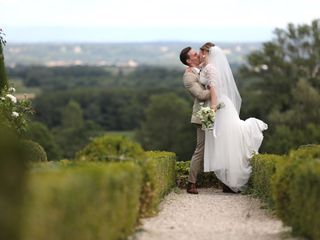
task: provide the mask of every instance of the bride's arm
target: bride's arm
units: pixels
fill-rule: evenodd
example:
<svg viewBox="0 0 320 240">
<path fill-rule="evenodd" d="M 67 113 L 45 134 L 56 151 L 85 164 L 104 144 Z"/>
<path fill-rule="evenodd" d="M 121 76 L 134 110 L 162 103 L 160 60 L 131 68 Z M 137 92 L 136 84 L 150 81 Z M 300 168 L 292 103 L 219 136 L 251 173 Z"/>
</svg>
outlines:
<svg viewBox="0 0 320 240">
<path fill-rule="evenodd" d="M 210 87 L 211 99 L 211 108 L 215 110 L 216 110 L 217 106 L 217 99 L 215 87 L 211 85 Z"/>
<path fill-rule="evenodd" d="M 217 76 L 216 70 L 214 66 L 210 64 L 206 66 L 206 72 L 208 80 L 209 88 L 210 86 L 211 104 L 211 108 L 215 110 L 216 110 L 217 104 L 218 104 L 217 101 L 216 87 L 215 86 L 216 80 L 215 80 Z"/>
</svg>

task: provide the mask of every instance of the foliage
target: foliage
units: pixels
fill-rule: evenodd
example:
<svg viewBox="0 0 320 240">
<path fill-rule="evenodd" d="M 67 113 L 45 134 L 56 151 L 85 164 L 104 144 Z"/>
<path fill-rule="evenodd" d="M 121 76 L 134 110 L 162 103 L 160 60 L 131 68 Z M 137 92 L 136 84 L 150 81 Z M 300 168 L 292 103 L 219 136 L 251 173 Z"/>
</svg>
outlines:
<svg viewBox="0 0 320 240">
<path fill-rule="evenodd" d="M 45 151 L 42 146 L 38 143 L 30 140 L 25 140 L 24 139 L 23 144 L 25 151 L 25 158 L 26 158 L 28 162 L 46 162 L 47 160 L 47 155 Z"/>
<path fill-rule="evenodd" d="M 21 135 L 25 133 L 27 129 L 28 118 L 32 115 L 33 111 L 31 107 L 31 102 L 26 98 L 19 100 L 14 96 L 15 88 L 9 87 L 8 82 L 5 65 L 4 58 L 3 47 L 6 43 L 2 29 L 0 29 L 0 114 L 2 117 L 3 121 L 1 121 L 0 125 L 5 127 L 9 127 L 15 129 L 18 134 Z"/>
<path fill-rule="evenodd" d="M 284 157 L 278 155 L 268 154 L 258 154 L 253 157 L 251 161 L 252 171 L 248 184 L 247 193 L 250 193 L 257 197 L 258 197 L 268 204 L 269 207 L 274 208 L 274 201 L 272 197 L 272 181 L 273 177 L 280 165 L 285 161 Z"/>
<path fill-rule="evenodd" d="M 31 66 L 16 66 L 18 67 L 8 69 L 9 76 L 13 78 L 21 78 L 26 86 L 31 87 L 39 87 L 46 92 L 51 91 L 59 91 L 67 89 L 82 88 L 90 88 L 94 87 L 99 88 L 117 88 L 121 87 L 128 88 L 151 88 L 155 86 L 158 88 L 174 88 L 181 87 L 181 70 L 171 69 L 162 67 L 142 66 L 135 69 L 113 68 L 94 66 L 81 66 L 59 67 Z"/>
<path fill-rule="evenodd" d="M 175 177 L 176 169 L 175 171 L 176 156 L 173 152 L 150 151 L 146 153 L 146 159 L 143 159 L 137 162 L 143 170 L 143 181 L 142 190 L 140 198 L 141 205 L 140 206 L 140 212 L 141 216 L 149 216 L 154 214 L 158 210 L 158 206 L 161 201 L 166 194 L 175 186 Z"/>
<path fill-rule="evenodd" d="M 39 122 L 30 122 L 29 127 L 25 137 L 27 139 L 37 142 L 43 147 L 47 154 L 48 159 L 51 160 L 59 160 L 61 157 L 61 150 L 54 138 L 53 135 L 45 125 Z"/>
<path fill-rule="evenodd" d="M 100 135 L 102 131 L 125 131 L 138 129 L 144 118 L 144 111 L 145 107 L 149 102 L 152 95 L 170 91 L 183 98 L 188 99 L 190 106 L 187 110 L 191 110 L 191 100 L 183 88 L 180 71 L 161 68 L 155 68 L 143 67 L 118 75 L 117 71 L 100 68 L 92 68 L 88 67 L 81 70 L 77 67 L 65 68 L 55 68 L 35 67 L 34 69 L 26 67 L 19 66 L 9 71 L 10 75 L 14 77 L 22 78 L 25 83 L 33 79 L 38 79 L 33 86 L 38 86 L 42 88 L 42 94 L 36 97 L 34 101 L 34 105 L 36 112 L 35 120 L 39 121 L 45 124 L 53 134 L 55 141 L 63 151 L 63 157 L 72 158 L 75 152 L 82 148 L 88 142 L 88 138 Z M 187 138 L 194 139 L 195 131 L 191 129 L 189 121 L 190 116 L 186 115 L 182 125 L 187 129 L 180 132 L 180 139 L 185 139 L 182 146 L 175 144 L 178 152 L 190 156 L 192 151 L 193 141 L 187 142 Z M 83 75 L 82 81 L 87 82 L 90 86 L 75 83 L 74 87 L 68 86 L 55 88 L 60 82 L 67 84 L 74 81 L 80 80 Z M 112 88 L 103 88 L 93 78 L 99 77 L 106 84 L 110 79 Z M 89 122 L 91 123 L 90 127 L 87 126 L 80 129 L 69 127 L 74 126 L 73 122 L 77 123 L 83 121 L 85 125 Z M 170 150 L 170 148 L 166 149 L 162 148 L 159 150 Z M 134 85 L 136 88 L 127 88 Z M 66 121 L 71 123 L 66 125 Z M 75 107 L 76 102 L 79 106 Z M 70 120 L 66 120 L 69 116 Z"/>
<path fill-rule="evenodd" d="M 133 231 L 139 217 L 154 215 L 161 200 L 172 188 L 175 184 L 175 154 L 167 152 L 147 152 L 144 158 L 123 162 L 104 162 L 72 161 L 64 160 L 57 162 L 51 162 L 32 164 L 28 177 L 28 189 L 24 206 L 24 218 L 23 239 L 80 239 L 124 239 Z"/>
<path fill-rule="evenodd" d="M 297 150 L 293 150 L 286 156 L 270 155 L 266 154 L 255 156 L 253 160 L 253 171 L 249 183 L 249 192 L 253 193 L 267 203 L 271 207 L 275 209 L 277 214 L 284 223 L 292 227 L 293 233 L 307 237 L 309 239 L 319 239 L 320 235 L 319 227 L 320 217 L 320 165 L 320 145 L 310 145 L 301 147 Z"/>
<path fill-rule="evenodd" d="M 107 131 L 114 130 L 120 131 L 137 129 L 144 117 L 144 109 L 148 104 L 152 95 L 162 93 L 168 92 L 168 89 L 153 87 L 155 88 L 141 89 L 137 88 L 133 89 L 118 88 L 114 89 L 94 89 L 90 88 L 84 89 L 76 89 L 61 91 L 46 92 L 38 96 L 34 101 L 34 106 L 37 111 L 36 118 L 39 121 L 45 124 L 50 129 L 62 126 L 62 109 L 66 107 L 71 100 L 76 101 L 81 107 L 83 117 L 85 121 L 91 120 L 101 128 Z M 189 99 L 189 96 L 186 94 L 184 89 L 180 90 L 169 90 L 180 96 Z"/>
<path fill-rule="evenodd" d="M 319 201 L 320 197 L 320 191 L 319 187 L 320 179 L 320 166 L 319 162 L 320 156 L 320 145 L 313 145 L 300 148 L 289 153 L 289 160 L 276 174 L 274 182 L 274 196 L 277 211 L 281 219 L 287 224 L 292 226 L 295 233 L 301 234 L 313 239 L 318 239 L 320 236 L 318 225 L 320 221 L 320 205 Z"/>
<path fill-rule="evenodd" d="M 0 91 L 8 87 L 8 82 L 6 73 L 4 57 L 3 48 L 6 44 L 6 42 L 4 38 L 4 34 L 2 29 L 0 27 Z"/>
<path fill-rule="evenodd" d="M 190 161 L 180 161 L 176 163 L 176 183 L 178 187 L 182 188 L 186 188 L 188 180 L 188 178 L 190 170 Z M 214 173 L 215 172 L 200 172 L 197 177 L 197 187 L 203 188 L 208 187 L 218 187 L 220 186 L 220 182 L 216 177 Z"/>
<path fill-rule="evenodd" d="M 21 221 L 23 217 L 21 206 L 24 194 L 26 181 L 25 180 L 26 166 L 25 162 L 26 162 L 25 156 L 22 145 L 15 133 L 11 129 L 1 126 L 0 129 L 0 197 L 0 207 L 1 211 L 0 218 L 0 239 L 20 240 L 22 236 L 21 233 Z M 4 118 L 0 115 L 0 122 L 4 121 Z"/>
<path fill-rule="evenodd" d="M 145 120 L 142 124 L 140 129 L 137 134 L 137 139 L 141 142 L 143 147 L 148 150 L 162 150 L 175 152 L 180 160 L 190 158 L 195 144 L 191 139 L 195 139 L 195 131 L 190 125 L 191 108 L 188 102 L 172 93 L 166 93 L 152 96 L 149 105 L 145 111 Z"/>
<path fill-rule="evenodd" d="M 80 106 L 76 101 L 70 100 L 66 106 L 62 110 L 61 119 L 62 125 L 56 128 L 52 129 L 53 136 L 56 142 L 63 151 L 63 157 L 68 158 L 73 158 L 76 152 L 83 148 L 90 140 L 90 138 L 98 135 L 100 130 L 98 126 L 90 120 L 86 121 L 84 119 L 82 110 Z"/>
<path fill-rule="evenodd" d="M 13 95 L 15 91 L 14 87 L 7 88 L 5 87 L 0 93 L 0 113 L 7 121 L 2 122 L 1 125 L 7 124 L 5 126 L 15 129 L 17 133 L 21 135 L 25 133 L 27 129 L 29 118 L 33 113 L 33 110 L 31 106 L 31 103 L 27 98 L 19 100 Z"/>
<path fill-rule="evenodd" d="M 141 184 L 141 171 L 139 167 L 131 162 L 121 163 L 112 163 L 108 164 L 96 163 L 69 164 L 63 162 L 58 165 L 54 164 L 52 170 L 50 165 L 29 173 L 29 180 L 28 193 L 26 198 L 23 239 L 27 240 L 48 239 L 48 240 L 55 239 L 108 239 L 112 240 L 121 239 L 125 239 L 134 229 L 139 215 L 139 200 Z"/>
<path fill-rule="evenodd" d="M 320 60 L 320 19 L 316 19 L 310 24 L 297 25 L 289 24 L 287 29 L 275 29 L 275 40 L 263 44 L 263 48 L 248 55 L 248 64 L 241 68 L 242 77 L 251 83 L 243 90 L 244 103 L 242 115 L 243 117 L 255 116 L 263 119 L 269 123 L 270 128 L 266 135 L 267 136 L 263 150 L 275 153 L 284 153 L 291 149 L 303 144 L 319 143 L 320 129 L 319 125 L 320 113 L 320 68 L 319 64 Z M 310 128 L 313 128 L 313 134 L 310 134 Z"/>
<path fill-rule="evenodd" d="M 78 128 L 76 129 L 82 128 L 84 124 L 83 113 L 81 107 L 76 101 L 72 100 L 70 100 L 67 105 L 63 110 L 62 108 L 62 127 L 65 128 Z"/>
<path fill-rule="evenodd" d="M 111 136 L 107 135 L 103 135 L 92 140 L 83 150 L 79 151 L 76 155 L 76 159 L 82 161 L 119 161 L 131 159 L 136 159 L 144 156 L 144 151 L 141 146 L 137 143 L 130 140 L 124 136 L 111 135 Z"/>
</svg>

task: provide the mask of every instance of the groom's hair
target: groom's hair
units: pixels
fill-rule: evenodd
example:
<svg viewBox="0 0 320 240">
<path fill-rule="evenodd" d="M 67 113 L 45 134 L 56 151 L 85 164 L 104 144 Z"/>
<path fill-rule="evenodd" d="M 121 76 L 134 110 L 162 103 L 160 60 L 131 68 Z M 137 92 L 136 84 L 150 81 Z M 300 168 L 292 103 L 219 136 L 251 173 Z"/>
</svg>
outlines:
<svg viewBox="0 0 320 240">
<path fill-rule="evenodd" d="M 189 66 L 189 63 L 188 65 L 187 61 L 189 58 L 188 52 L 191 50 L 191 47 L 187 47 L 183 49 L 182 49 L 180 53 L 180 61 L 185 65 Z"/>
</svg>

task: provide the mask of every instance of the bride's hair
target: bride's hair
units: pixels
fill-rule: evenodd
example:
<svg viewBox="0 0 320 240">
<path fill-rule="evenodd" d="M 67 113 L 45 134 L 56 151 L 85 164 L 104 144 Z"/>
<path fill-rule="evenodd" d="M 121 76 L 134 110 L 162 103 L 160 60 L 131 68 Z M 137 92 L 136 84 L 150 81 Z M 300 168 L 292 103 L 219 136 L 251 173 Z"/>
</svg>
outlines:
<svg viewBox="0 0 320 240">
<path fill-rule="evenodd" d="M 211 42 L 209 42 L 205 43 L 202 47 L 201 45 L 200 50 L 204 51 L 209 52 L 209 50 L 210 48 L 215 46 L 215 44 Z"/>
</svg>

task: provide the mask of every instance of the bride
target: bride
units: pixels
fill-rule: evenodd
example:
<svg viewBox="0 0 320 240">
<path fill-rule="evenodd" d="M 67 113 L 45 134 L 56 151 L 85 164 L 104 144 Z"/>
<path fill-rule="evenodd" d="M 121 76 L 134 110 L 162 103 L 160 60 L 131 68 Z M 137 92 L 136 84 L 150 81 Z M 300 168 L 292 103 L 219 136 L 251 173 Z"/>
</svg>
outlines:
<svg viewBox="0 0 320 240">
<path fill-rule="evenodd" d="M 222 50 L 209 41 L 200 48 L 200 59 L 202 63 L 202 69 L 200 75 L 200 82 L 210 88 L 211 94 L 211 99 L 208 103 L 216 112 L 215 122 L 212 130 L 205 130 L 204 172 L 214 171 L 219 180 L 235 192 L 243 191 L 251 173 L 250 159 L 257 153 L 263 139 L 262 131 L 266 130 L 269 127 L 262 121 L 255 118 L 250 118 L 244 121 L 239 118 L 240 109 L 242 100 L 236 85 L 233 75 L 226 57 Z M 223 103 L 223 107 L 217 110 L 217 105 Z"/>
</svg>

